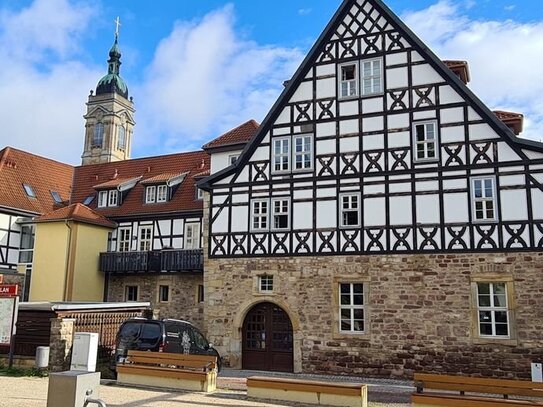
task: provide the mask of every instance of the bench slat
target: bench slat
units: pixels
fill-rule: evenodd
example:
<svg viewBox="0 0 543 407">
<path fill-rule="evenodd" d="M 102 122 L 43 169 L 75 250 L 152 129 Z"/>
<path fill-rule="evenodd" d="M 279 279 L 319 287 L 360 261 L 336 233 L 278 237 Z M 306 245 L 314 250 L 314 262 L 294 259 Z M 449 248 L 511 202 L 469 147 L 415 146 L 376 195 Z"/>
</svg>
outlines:
<svg viewBox="0 0 543 407">
<path fill-rule="evenodd" d="M 423 406 L 458 407 L 504 407 L 508 406 L 515 407 L 530 407 L 543 406 L 543 404 L 534 401 L 524 400 L 517 400 L 492 398 L 461 396 L 430 393 L 424 394 L 412 394 L 412 405 L 419 406 Z"/>
<path fill-rule="evenodd" d="M 204 368 L 213 369 L 216 365 L 212 362 L 206 362 L 187 360 L 182 360 L 171 358 L 165 358 L 157 359 L 145 357 L 129 356 L 129 362 L 133 364 L 138 364 L 161 365 L 171 365 L 179 367 L 187 367 L 199 369 L 206 369 Z"/>
<path fill-rule="evenodd" d="M 467 383 L 476 385 L 489 386 L 520 388 L 535 389 L 543 390 L 543 383 L 537 383 L 529 381 L 502 379 L 495 379 L 472 377 L 443 375 L 431 374 L 415 373 L 414 377 L 414 381 L 420 381 L 424 383 L 430 382 L 445 383 L 454 383 L 463 384 Z"/>
<path fill-rule="evenodd" d="M 200 355 L 184 354 L 161 352 L 153 352 L 143 351 L 129 350 L 127 354 L 128 356 L 145 357 L 151 358 L 155 360 L 164 359 L 169 359 L 186 360 L 208 362 L 216 362 L 217 357 L 209 355 Z"/>
<path fill-rule="evenodd" d="M 247 378 L 247 387 L 253 387 L 284 390 L 307 392 L 333 394 L 349 396 L 356 396 L 360 397 L 362 393 L 363 384 L 342 383 L 330 382 L 307 381 L 294 379 L 289 379 L 262 377 L 255 376 Z"/>
<path fill-rule="evenodd" d="M 149 366 L 133 365 L 119 365 L 116 372 L 121 373 L 148 376 L 171 378 L 178 379 L 185 379 L 199 381 L 205 381 L 207 377 L 207 372 L 188 371 Z"/>
<path fill-rule="evenodd" d="M 511 395 L 535 397 L 543 397 L 543 391 L 541 390 L 525 388 L 501 387 L 498 385 L 489 386 L 466 383 L 423 382 L 423 389 L 447 390 L 460 392 L 461 391 L 473 393 L 500 394 L 498 395 Z"/>
</svg>

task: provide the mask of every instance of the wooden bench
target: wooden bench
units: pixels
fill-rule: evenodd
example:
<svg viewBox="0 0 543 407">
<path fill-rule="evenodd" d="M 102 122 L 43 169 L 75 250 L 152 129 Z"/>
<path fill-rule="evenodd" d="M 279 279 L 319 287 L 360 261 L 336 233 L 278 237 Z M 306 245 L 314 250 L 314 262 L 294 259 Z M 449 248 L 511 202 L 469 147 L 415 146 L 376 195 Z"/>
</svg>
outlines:
<svg viewBox="0 0 543 407">
<path fill-rule="evenodd" d="M 217 361 L 215 356 L 193 355 L 129 350 L 125 363 L 117 364 L 117 379 L 118 383 L 162 387 L 207 392 L 216 391 Z"/>
<path fill-rule="evenodd" d="M 412 394 L 412 406 L 419 407 L 439 407 L 443 406 L 452 407 L 493 407 L 516 406 L 520 407 L 529 406 L 543 406 L 543 400 L 536 400 L 543 397 L 543 383 L 536 383 L 528 381 L 495 379 L 428 374 L 421 374 L 415 373 L 414 380 L 417 392 Z M 423 392 L 427 389 L 446 391 L 448 392 Z"/>
<path fill-rule="evenodd" d="M 355 407 L 367 407 L 367 386 L 363 384 L 354 384 L 346 383 L 326 382 L 292 379 L 253 376 L 247 379 L 247 393 L 249 397 L 260 399 L 268 399 L 299 402 L 323 405 Z"/>
</svg>

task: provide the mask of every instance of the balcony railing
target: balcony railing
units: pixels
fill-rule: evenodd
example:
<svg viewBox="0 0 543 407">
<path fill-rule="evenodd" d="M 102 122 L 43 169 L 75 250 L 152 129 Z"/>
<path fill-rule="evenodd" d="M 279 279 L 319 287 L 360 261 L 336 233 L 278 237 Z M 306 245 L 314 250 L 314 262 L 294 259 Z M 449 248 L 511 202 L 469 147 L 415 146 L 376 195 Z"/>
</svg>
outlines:
<svg viewBox="0 0 543 407">
<path fill-rule="evenodd" d="M 100 253 L 100 271 L 107 273 L 126 273 L 157 272 L 165 271 L 169 272 L 188 271 L 203 271 L 203 249 L 195 250 L 172 250 L 137 252 L 114 252 Z"/>
</svg>

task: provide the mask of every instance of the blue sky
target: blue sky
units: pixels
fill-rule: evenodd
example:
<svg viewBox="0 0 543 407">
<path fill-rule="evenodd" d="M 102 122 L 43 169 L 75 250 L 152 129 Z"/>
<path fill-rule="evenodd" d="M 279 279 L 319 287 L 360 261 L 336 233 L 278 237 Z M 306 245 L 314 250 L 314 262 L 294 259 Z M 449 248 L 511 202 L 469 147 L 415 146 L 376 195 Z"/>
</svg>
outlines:
<svg viewBox="0 0 543 407">
<path fill-rule="evenodd" d="M 150 1 L 138 0 L 1 0 L 0 5 L 0 120 L 3 124 L 0 134 L 0 148 L 8 145 L 74 164 L 79 164 L 83 144 L 85 103 L 89 93 L 106 70 L 107 53 L 113 41 L 114 20 L 118 15 L 121 20 L 120 44 L 123 55 L 121 72 L 136 103 L 136 125 L 132 151 L 135 157 L 195 149 L 225 131 L 251 118 L 261 121 L 282 89 L 282 82 L 290 77 L 340 4 L 340 0 L 277 0 L 273 1 L 171 0 Z M 387 4 L 443 59 L 468 59 L 472 75 L 471 89 L 492 108 L 518 111 L 526 114 L 525 137 L 543 139 L 543 81 L 538 73 L 543 62 L 543 9 L 537 0 L 387 0 Z"/>
</svg>

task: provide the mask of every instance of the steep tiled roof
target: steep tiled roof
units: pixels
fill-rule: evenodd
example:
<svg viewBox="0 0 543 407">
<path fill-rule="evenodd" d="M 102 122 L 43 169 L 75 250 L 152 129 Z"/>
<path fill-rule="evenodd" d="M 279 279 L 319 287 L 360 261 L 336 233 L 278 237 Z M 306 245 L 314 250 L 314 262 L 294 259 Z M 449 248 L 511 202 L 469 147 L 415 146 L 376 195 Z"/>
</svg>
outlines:
<svg viewBox="0 0 543 407">
<path fill-rule="evenodd" d="M 187 173 L 165 173 L 149 178 L 147 178 L 141 182 L 144 184 L 151 184 L 166 183 L 172 179 L 173 178 L 180 177 L 184 174 L 186 175 Z"/>
<path fill-rule="evenodd" d="M 9 147 L 0 150 L 0 207 L 9 207 L 36 214 L 43 214 L 51 211 L 58 206 L 50 192 L 57 192 L 63 201 L 69 201 L 74 169 L 72 166 Z M 30 186 L 35 195 L 35 198 L 28 196 L 22 184 Z"/>
<path fill-rule="evenodd" d="M 74 183 L 71 203 L 83 203 L 88 196 L 97 194 L 95 186 L 102 188 L 103 184 L 111 181 L 115 178 L 125 180 L 141 177 L 140 181 L 133 188 L 126 192 L 121 205 L 116 207 L 97 208 L 97 198 L 88 205 L 94 210 L 104 216 L 112 218 L 180 212 L 187 211 L 202 210 L 203 205 L 201 200 L 197 200 L 193 175 L 206 171 L 209 167 L 209 155 L 202 151 L 183 153 L 100 164 L 81 166 L 75 168 Z M 175 175 L 181 175 L 183 172 L 188 174 L 182 183 L 175 188 L 175 192 L 171 200 L 165 203 L 144 204 L 144 187 L 148 180 L 164 177 L 164 174 Z M 112 189 L 116 186 L 112 184 Z"/>
<path fill-rule="evenodd" d="M 250 120 L 245 123 L 231 130 L 206 144 L 202 147 L 204 150 L 211 149 L 233 145 L 244 144 L 250 140 L 256 133 L 260 125 L 254 120 Z"/>
<path fill-rule="evenodd" d="M 61 208 L 39 217 L 34 220 L 38 223 L 52 222 L 70 220 L 91 224 L 112 228 L 116 228 L 116 223 L 109 220 L 103 216 L 84 205 L 79 203 L 75 203 L 66 207 Z"/>
</svg>

